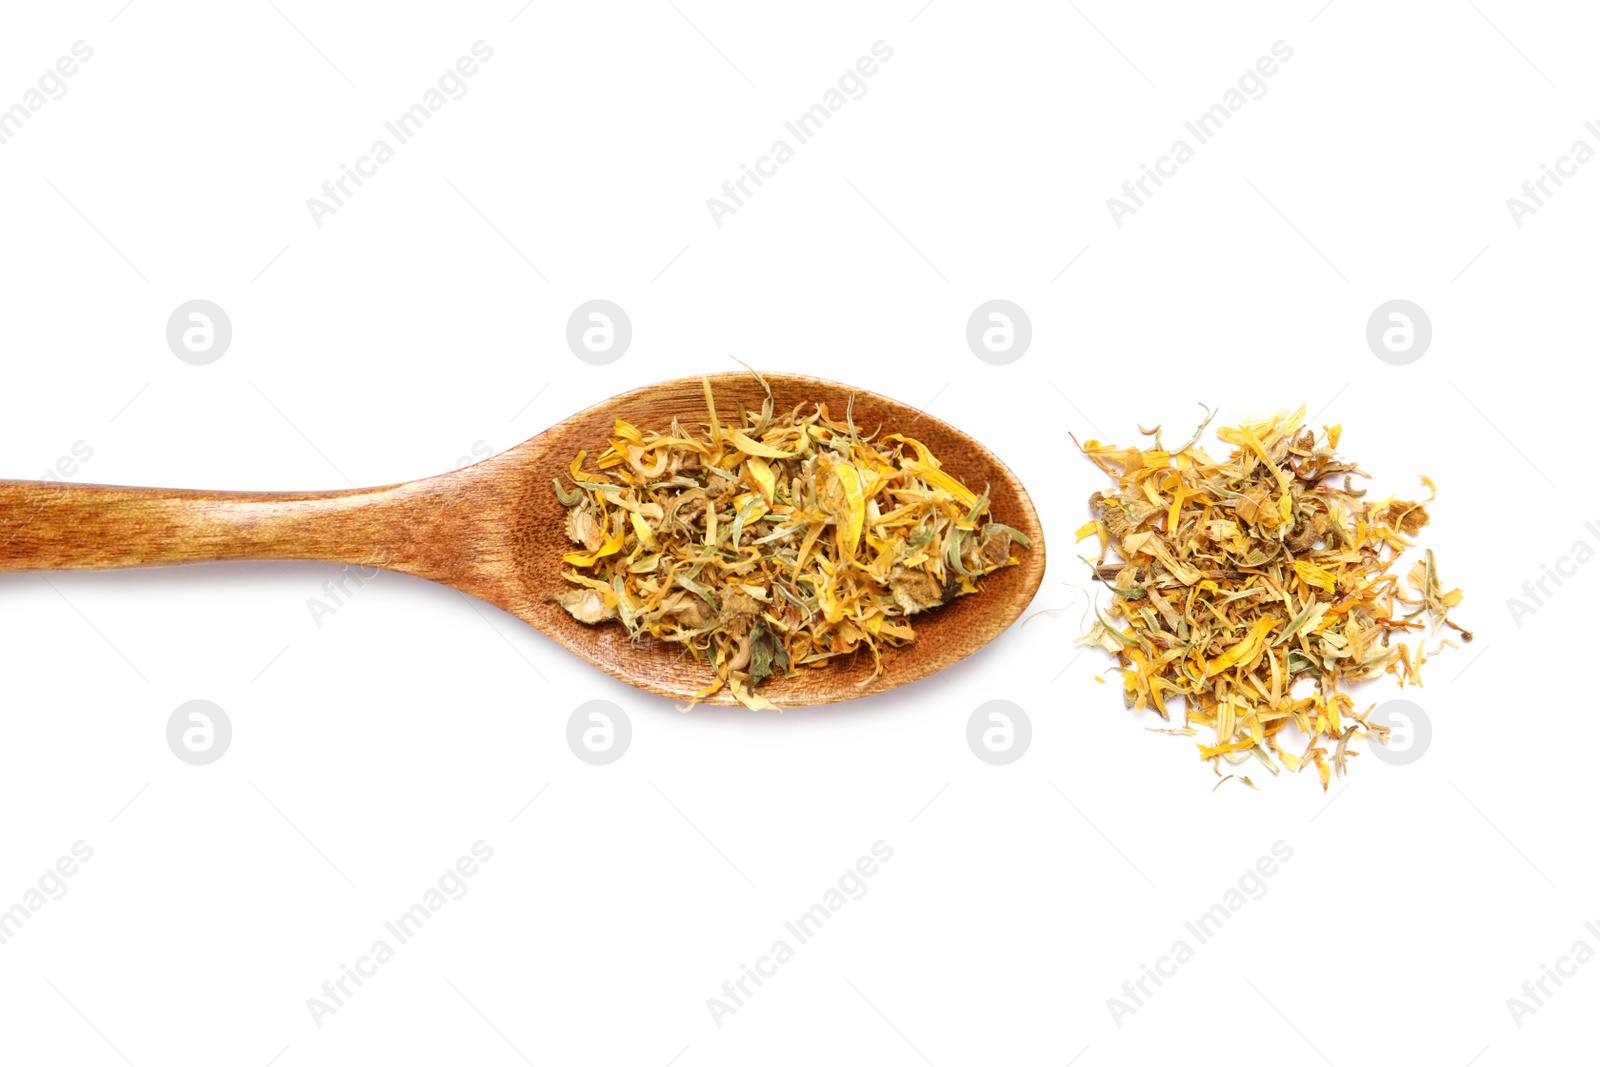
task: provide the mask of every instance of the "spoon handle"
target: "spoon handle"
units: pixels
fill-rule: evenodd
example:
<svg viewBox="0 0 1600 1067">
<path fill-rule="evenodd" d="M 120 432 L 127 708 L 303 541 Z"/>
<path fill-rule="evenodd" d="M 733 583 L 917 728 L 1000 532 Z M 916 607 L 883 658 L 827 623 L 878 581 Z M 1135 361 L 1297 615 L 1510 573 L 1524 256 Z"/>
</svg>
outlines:
<svg viewBox="0 0 1600 1067">
<path fill-rule="evenodd" d="M 422 491 L 409 484 L 370 489 L 304 493 L 226 492 L 0 480 L 0 572 L 107 569 L 228 560 L 311 560 L 402 568 L 414 553 L 406 516 L 414 515 Z"/>
</svg>

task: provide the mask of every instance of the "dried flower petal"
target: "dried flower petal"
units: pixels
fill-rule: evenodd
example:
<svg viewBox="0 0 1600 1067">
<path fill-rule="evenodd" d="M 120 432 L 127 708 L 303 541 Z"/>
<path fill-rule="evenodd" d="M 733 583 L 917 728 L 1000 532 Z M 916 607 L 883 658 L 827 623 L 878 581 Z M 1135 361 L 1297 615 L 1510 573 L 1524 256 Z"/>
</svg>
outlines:
<svg viewBox="0 0 1600 1067">
<path fill-rule="evenodd" d="M 1025 536 L 989 518 L 988 491 L 978 494 L 947 472 L 924 443 L 892 433 L 869 443 L 848 417 L 836 422 L 825 405 L 801 405 L 786 413 L 775 413 L 770 391 L 760 412 L 740 410 L 737 423 L 722 423 L 706 380 L 707 431 L 697 436 L 675 421 L 668 432 L 642 430 L 618 419 L 608 446 L 587 470 L 583 452 L 567 468 L 573 490 L 556 483 L 569 538 L 584 549 L 565 554 L 566 579 L 579 587 L 560 600 L 580 622 L 619 622 L 633 637 L 680 643 L 716 675 L 694 700 L 726 689 L 752 710 L 774 706 L 755 691 L 767 680 L 865 651 L 882 670 L 880 651 L 915 639 L 909 617 L 979 590 L 982 576 L 1016 563 L 1012 546 L 1030 547 Z"/>
<path fill-rule="evenodd" d="M 1092 575 L 1117 595 L 1081 641 L 1102 646 L 1122 662 L 1126 704 L 1135 711 L 1150 707 L 1168 719 L 1168 699 L 1183 697 L 1185 733 L 1208 726 L 1216 741 L 1198 746 L 1202 759 L 1237 763 L 1254 756 L 1275 773 L 1314 765 L 1325 790 L 1332 774 L 1346 773 L 1350 740 L 1371 735 L 1386 743 L 1388 731 L 1355 714 L 1344 684 L 1388 672 L 1402 684 L 1421 684 L 1420 669 L 1428 657 L 1420 638 L 1414 650 L 1406 644 L 1407 631 L 1423 629 L 1420 614 L 1471 637 L 1446 616 L 1464 598 L 1460 589 L 1443 589 L 1431 549 L 1405 573 L 1406 594 L 1392 568 L 1428 519 L 1437 486 L 1424 476 L 1428 501 L 1364 501 L 1365 491 L 1351 489 L 1349 475 L 1364 472 L 1335 456 L 1341 427 L 1325 427 L 1322 439 L 1302 426 L 1304 407 L 1216 431 L 1235 450 L 1222 462 L 1197 447 L 1201 431 L 1176 453 L 1161 449 L 1158 426 L 1150 451 L 1086 442 L 1080 450 L 1116 482 L 1088 499 L 1094 519 L 1078 530 L 1079 540 L 1099 532 L 1103 549 Z M 1290 727 L 1308 739 L 1299 754 L 1283 749 Z M 1315 682 L 1315 693 L 1295 695 L 1298 682 Z M 1105 562 L 1106 551 L 1116 552 L 1123 562 Z M 1329 479 L 1343 474 L 1343 488 Z"/>
</svg>

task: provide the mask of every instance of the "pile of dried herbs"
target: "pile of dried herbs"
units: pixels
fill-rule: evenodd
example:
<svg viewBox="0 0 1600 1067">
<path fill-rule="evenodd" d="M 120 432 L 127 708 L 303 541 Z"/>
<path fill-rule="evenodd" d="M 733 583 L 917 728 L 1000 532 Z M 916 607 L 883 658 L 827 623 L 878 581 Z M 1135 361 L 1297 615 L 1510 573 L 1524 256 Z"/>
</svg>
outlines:
<svg viewBox="0 0 1600 1067">
<path fill-rule="evenodd" d="M 977 589 L 980 577 L 1015 562 L 1011 544 L 1030 545 L 1022 534 L 989 518 L 988 490 L 977 494 L 949 474 L 924 444 L 903 434 L 862 435 L 849 415 L 837 422 L 822 403 L 777 414 L 769 388 L 761 412 L 739 409 L 732 423 L 721 422 L 706 380 L 707 426 L 693 432 L 675 419 L 665 434 L 617 420 L 609 445 L 587 470 L 583 451 L 570 464 L 571 491 L 556 483 L 569 538 L 582 549 L 564 555 L 565 578 L 576 587 L 560 601 L 582 623 L 619 622 L 631 635 L 680 644 L 715 673 L 696 701 L 726 687 L 752 710 L 774 706 L 754 691 L 764 680 L 867 650 L 881 673 L 880 649 L 914 640 L 910 617 Z"/>
<path fill-rule="evenodd" d="M 1345 774 L 1350 741 L 1372 735 L 1387 744 L 1388 730 L 1356 712 L 1345 683 L 1387 674 L 1421 685 L 1419 670 L 1427 658 L 1424 616 L 1472 639 L 1446 615 L 1463 598 L 1460 589 L 1443 590 L 1430 549 L 1401 580 L 1391 569 L 1427 521 L 1434 483 L 1427 501 L 1367 500 L 1350 478 L 1367 474 L 1336 455 L 1341 426 L 1302 430 L 1303 408 L 1216 431 L 1234 449 L 1225 460 L 1212 459 L 1197 444 L 1210 416 L 1186 445 L 1163 449 L 1159 429 L 1140 432 L 1155 438 L 1151 449 L 1120 448 L 1090 440 L 1081 451 L 1115 481 L 1115 488 L 1089 497 L 1093 519 L 1078 531 L 1079 541 L 1098 534 L 1101 549 L 1093 574 L 1114 596 L 1083 641 L 1102 646 L 1121 660 L 1127 707 L 1137 711 L 1149 706 L 1170 722 L 1170 702 L 1182 699 L 1184 725 L 1163 732 L 1194 736 L 1203 728 L 1215 731 L 1214 743 L 1197 746 L 1215 768 L 1259 758 L 1274 774 L 1315 764 L 1325 791 L 1332 771 Z M 1306 743 L 1287 746 L 1291 723 Z"/>
</svg>

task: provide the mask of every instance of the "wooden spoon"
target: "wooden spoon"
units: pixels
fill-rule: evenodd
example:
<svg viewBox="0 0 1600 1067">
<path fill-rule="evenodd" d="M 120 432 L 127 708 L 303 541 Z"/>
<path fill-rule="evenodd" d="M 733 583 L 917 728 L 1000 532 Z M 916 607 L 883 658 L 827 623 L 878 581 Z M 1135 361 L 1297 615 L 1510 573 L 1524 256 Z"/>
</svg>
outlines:
<svg viewBox="0 0 1600 1067">
<path fill-rule="evenodd" d="M 687 426 L 704 425 L 707 410 L 700 378 L 684 378 L 635 389 L 583 411 L 513 448 L 468 467 L 429 478 L 376 488 L 308 493 L 222 492 L 0 480 L 0 572 L 107 569 L 233 560 L 311 560 L 385 568 L 452 586 L 509 612 L 616 678 L 650 692 L 683 699 L 704 687 L 713 675 L 679 645 L 645 638 L 632 644 L 621 624 L 580 624 L 555 599 L 573 587 L 562 578 L 561 554 L 572 550 L 552 482 L 582 448 L 594 456 L 604 449 L 618 417 L 644 429 L 668 427 L 676 416 Z M 854 420 L 864 431 L 905 432 L 927 443 L 951 474 L 975 489 L 990 486 L 992 516 L 1031 538 L 1032 549 L 1016 551 L 1021 564 L 991 573 L 977 595 L 964 596 L 915 619 L 915 641 L 883 652 L 882 673 L 874 677 L 872 656 L 864 654 L 764 682 L 759 691 L 777 706 L 817 705 L 880 692 L 927 676 L 965 658 L 1000 634 L 1018 618 L 1039 589 L 1045 567 L 1045 545 L 1037 513 L 1020 481 L 997 457 L 966 435 L 904 403 L 828 381 L 796 375 L 767 374 L 778 411 L 822 401 L 839 414 L 854 396 Z M 710 376 L 719 415 L 726 421 L 740 404 L 759 411 L 764 392 L 749 373 Z M 736 704 L 726 688 L 706 702 Z"/>
</svg>

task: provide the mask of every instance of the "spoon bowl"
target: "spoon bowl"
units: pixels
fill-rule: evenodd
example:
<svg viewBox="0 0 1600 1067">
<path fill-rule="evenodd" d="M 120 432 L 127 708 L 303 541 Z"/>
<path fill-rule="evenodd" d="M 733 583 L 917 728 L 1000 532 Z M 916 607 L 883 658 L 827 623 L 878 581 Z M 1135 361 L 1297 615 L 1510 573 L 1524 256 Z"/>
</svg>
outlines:
<svg viewBox="0 0 1600 1067">
<path fill-rule="evenodd" d="M 573 618 L 556 600 L 573 587 L 563 579 L 562 555 L 572 550 L 553 483 L 581 449 L 595 455 L 607 445 L 617 418 L 643 428 L 704 424 L 706 412 L 701 378 L 684 378 L 635 389 L 577 413 L 529 440 L 471 466 L 429 478 L 376 488 L 312 493 L 225 492 L 0 481 L 0 572 L 103 569 L 245 559 L 312 560 L 383 568 L 443 583 L 501 608 L 630 686 L 686 700 L 711 680 L 711 669 L 677 644 L 644 637 L 633 641 L 618 623 L 585 624 Z M 926 677 L 970 655 L 1011 626 L 1031 602 L 1044 576 L 1045 545 L 1037 514 L 1020 480 L 976 440 L 907 404 L 825 380 L 796 375 L 766 374 L 777 411 L 820 402 L 840 412 L 853 400 L 854 423 L 864 431 L 905 432 L 927 443 L 952 475 L 976 490 L 988 485 L 993 517 L 1026 535 L 1034 547 L 1017 552 L 1019 564 L 987 575 L 981 589 L 914 618 L 915 641 L 882 651 L 882 671 L 875 674 L 871 654 L 860 654 L 763 683 L 760 694 L 779 707 L 823 704 L 875 693 Z M 760 410 L 765 392 L 748 373 L 709 376 L 718 411 Z M 725 688 L 703 702 L 737 704 Z"/>
</svg>

